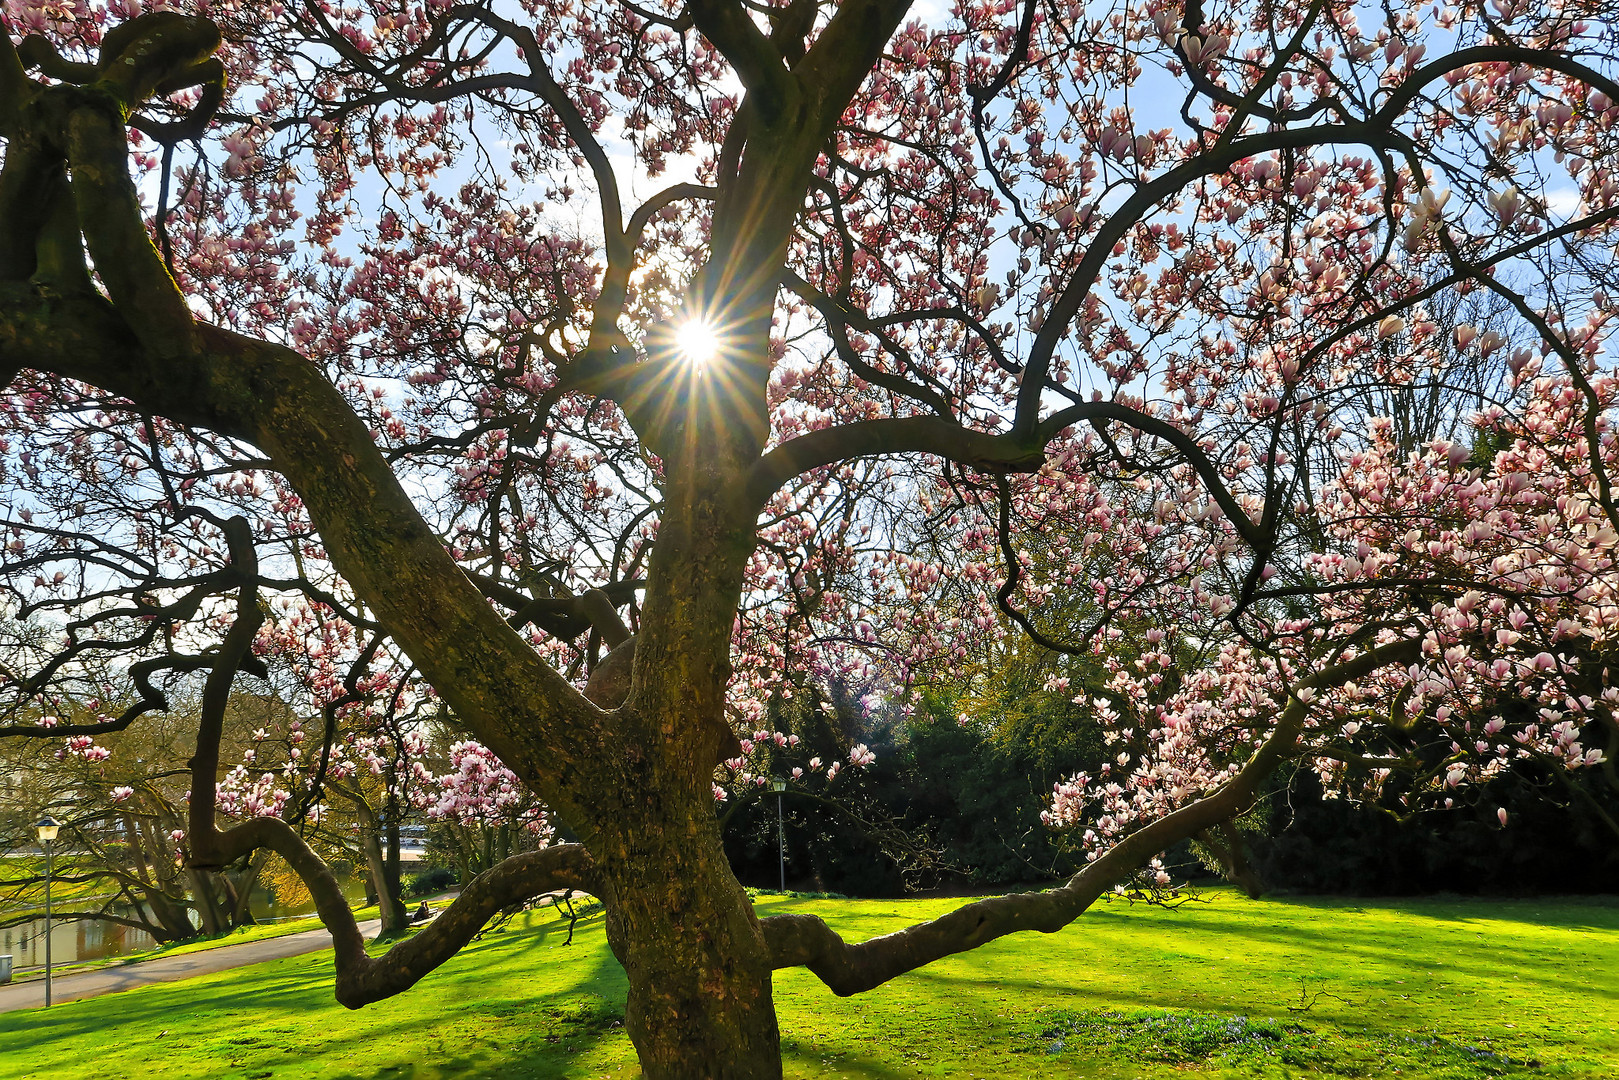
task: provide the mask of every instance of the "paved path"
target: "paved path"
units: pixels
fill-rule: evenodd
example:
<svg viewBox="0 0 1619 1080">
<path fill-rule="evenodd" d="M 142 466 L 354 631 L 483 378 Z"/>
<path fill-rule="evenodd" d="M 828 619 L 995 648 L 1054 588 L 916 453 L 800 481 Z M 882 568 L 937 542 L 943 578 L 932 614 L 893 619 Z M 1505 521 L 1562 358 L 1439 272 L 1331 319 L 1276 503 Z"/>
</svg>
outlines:
<svg viewBox="0 0 1619 1080">
<path fill-rule="evenodd" d="M 159 982 L 172 981 L 330 948 L 330 934 L 323 928 L 269 939 L 123 965 L 115 965 L 92 971 L 53 978 L 53 1004 L 123 991 Z M 45 981 L 38 979 L 0 987 L 0 1012 L 43 1006 Z M 368 939 L 380 931 L 380 920 L 360 923 L 360 930 Z"/>
</svg>

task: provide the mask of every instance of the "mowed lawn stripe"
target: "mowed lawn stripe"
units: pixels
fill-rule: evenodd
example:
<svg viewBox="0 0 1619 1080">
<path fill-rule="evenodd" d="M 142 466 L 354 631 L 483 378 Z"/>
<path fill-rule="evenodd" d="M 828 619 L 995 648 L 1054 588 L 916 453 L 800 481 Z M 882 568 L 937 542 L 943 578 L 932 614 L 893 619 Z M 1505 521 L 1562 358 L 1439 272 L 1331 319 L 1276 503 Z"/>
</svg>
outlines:
<svg viewBox="0 0 1619 1080">
<path fill-rule="evenodd" d="M 1393 1076 L 1454 1080 L 1491 1076 L 1619 1078 L 1619 914 L 1614 899 L 1383 901 L 1291 898 L 1251 901 L 1226 888 L 1175 910 L 1106 903 L 1056 935 L 1017 935 L 925 968 L 858 997 L 839 1000 L 802 969 L 778 973 L 777 998 L 788 1077 L 892 1078 L 912 1076 L 1086 1078 Z M 0 1015 L 0 1078 L 287 1078 L 627 1077 L 639 1074 L 622 1022 L 624 974 L 606 947 L 599 912 L 582 921 L 566 946 L 566 924 L 547 913 L 526 916 L 469 947 L 406 994 L 352 1013 L 331 999 L 331 954 L 318 953 L 38 1011 Z M 791 910 L 818 913 L 851 940 L 886 932 L 953 908 L 951 900 L 812 901 L 766 895 L 756 901 L 761 916 Z"/>
</svg>

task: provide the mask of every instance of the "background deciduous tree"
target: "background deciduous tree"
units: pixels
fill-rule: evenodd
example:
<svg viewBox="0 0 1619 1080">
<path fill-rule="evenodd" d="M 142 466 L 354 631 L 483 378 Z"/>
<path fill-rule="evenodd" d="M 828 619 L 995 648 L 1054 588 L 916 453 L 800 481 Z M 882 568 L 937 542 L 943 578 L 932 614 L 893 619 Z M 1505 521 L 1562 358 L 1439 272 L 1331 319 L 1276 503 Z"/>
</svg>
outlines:
<svg viewBox="0 0 1619 1080">
<path fill-rule="evenodd" d="M 56 907 L 61 917 L 93 920 L 143 929 L 161 943 L 216 933 L 254 922 L 249 900 L 269 852 L 254 853 L 219 871 L 189 867 L 177 858 L 186 825 L 186 795 L 192 779 L 186 763 L 193 750 L 197 721 L 196 702 L 177 697 L 170 711 L 129 729 L 107 733 L 100 745 L 84 737 L 65 743 L 12 740 L 0 747 L 0 768 L 7 778 L 0 809 L 5 826 L 0 842 L 7 851 L 26 853 L 38 848 L 34 824 L 43 812 L 62 820 L 54 879 L 70 886 L 69 901 Z M 0 898 L 9 910 L 6 924 L 30 921 L 43 909 L 44 884 L 41 859 L 25 858 L 10 865 L 0 881 Z M 276 701 L 240 694 L 230 704 L 229 715 L 242 733 L 286 718 Z M 58 723 L 95 722 L 92 716 L 70 714 L 49 718 Z"/>
<path fill-rule="evenodd" d="M 802 964 L 843 995 L 1016 930 L 1059 930 L 1164 848 L 1240 815 L 1284 761 L 1307 760 L 1332 783 L 1374 787 L 1400 768 L 1441 789 L 1489 777 L 1523 753 L 1561 768 L 1612 767 L 1588 741 L 1617 731 L 1602 671 L 1615 628 L 1610 243 L 1615 216 L 1613 32 L 1604 0 L 1363 6 L 1331 0 L 1231 4 L 983 2 L 911 13 L 907 0 L 641 3 L 215 4 L 190 12 L 8 0 L 0 49 L 0 365 L 10 382 L 4 421 L 6 616 L 31 629 L 4 658 L 11 734 L 85 747 L 166 707 L 173 679 L 203 677 L 182 856 L 199 872 L 272 848 L 307 882 L 336 943 L 338 998 L 355 1007 L 410 987 L 506 905 L 555 887 L 595 892 L 629 981 L 626 1027 L 649 1077 L 780 1075 L 771 971 Z M 981 653 L 1004 616 L 1049 650 L 1097 660 L 1051 682 L 1104 722 L 1110 760 L 1057 786 L 1048 820 L 1072 832 L 1089 861 L 1058 890 L 979 901 L 905 932 L 853 945 L 808 915 L 758 920 L 724 858 L 713 788 L 785 686 L 866 680 L 879 705 Z M 411 712 L 446 716 L 491 753 L 578 840 L 513 855 L 475 879 L 429 929 L 370 958 L 331 874 L 272 796 L 239 800 L 215 787 L 232 688 L 269 675 L 272 655 L 298 668 L 320 723 L 316 785 L 347 722 Z M 1419 728 L 1452 744 L 1438 769 L 1407 746 Z M 125 683 L 111 696 L 89 685 L 108 653 Z M 1487 714 L 1502 696 L 1534 702 L 1529 714 Z"/>
</svg>

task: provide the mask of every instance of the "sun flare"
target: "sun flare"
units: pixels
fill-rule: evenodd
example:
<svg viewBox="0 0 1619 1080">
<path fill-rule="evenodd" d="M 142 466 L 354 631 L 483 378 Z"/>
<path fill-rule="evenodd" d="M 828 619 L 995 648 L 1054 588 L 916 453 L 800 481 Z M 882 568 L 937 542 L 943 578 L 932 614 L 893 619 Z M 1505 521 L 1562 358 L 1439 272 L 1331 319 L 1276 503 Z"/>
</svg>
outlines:
<svg viewBox="0 0 1619 1080">
<path fill-rule="evenodd" d="M 719 341 L 712 327 L 706 322 L 700 319 L 692 319 L 679 326 L 676 334 L 677 344 L 687 362 L 698 367 L 706 366 L 714 360 L 719 350 Z"/>
</svg>

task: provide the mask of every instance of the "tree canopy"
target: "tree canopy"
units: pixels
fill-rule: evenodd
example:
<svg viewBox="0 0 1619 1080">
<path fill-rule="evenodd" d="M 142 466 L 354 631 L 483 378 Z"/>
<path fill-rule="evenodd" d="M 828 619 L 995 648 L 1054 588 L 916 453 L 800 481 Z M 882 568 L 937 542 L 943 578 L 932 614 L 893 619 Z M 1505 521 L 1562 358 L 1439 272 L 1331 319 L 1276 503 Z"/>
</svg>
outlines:
<svg viewBox="0 0 1619 1080">
<path fill-rule="evenodd" d="M 1436 797 L 1523 760 L 1612 774 L 1619 741 L 1607 668 L 1616 630 L 1611 256 L 1619 102 L 1611 5 L 1601 1 L 1365 4 L 1326 0 L 1228 4 L 771 0 L 211 3 L 177 9 L 7 0 L 0 52 L 0 341 L 5 617 L 3 736 L 48 740 L 79 761 L 200 682 L 181 860 L 203 872 L 272 848 L 305 880 L 336 943 L 338 998 L 353 1007 L 408 989 L 509 903 L 565 886 L 597 894 L 630 985 L 626 1025 L 649 1077 L 780 1075 L 770 972 L 800 964 L 845 995 L 1017 930 L 1057 931 L 1175 842 L 1231 821 L 1282 763 L 1309 762 L 1332 790 L 1369 791 L 1403 770 Z M 758 919 L 724 858 L 715 800 L 730 784 L 759 784 L 781 746 L 771 704 L 840 680 L 884 705 L 969 668 L 1013 631 L 1074 662 L 1049 677 L 1103 723 L 1112 761 L 1057 785 L 1047 820 L 1081 838 L 1090 861 L 1059 889 L 979 901 L 898 934 L 851 944 L 808 915 Z M 324 791 L 431 720 L 475 740 L 465 797 L 537 801 L 573 840 L 515 854 L 478 877 L 431 927 L 373 959 L 305 828 Z M 231 693 L 269 682 L 312 727 L 272 770 L 222 758 Z"/>
</svg>

